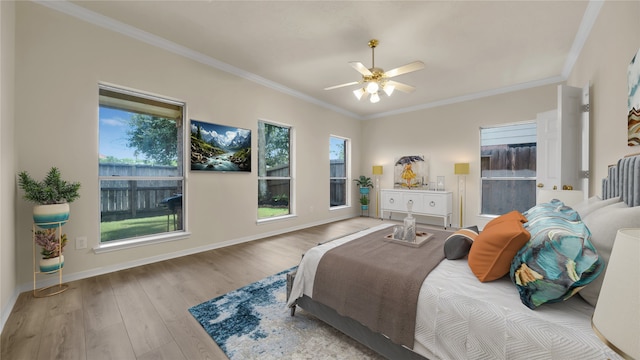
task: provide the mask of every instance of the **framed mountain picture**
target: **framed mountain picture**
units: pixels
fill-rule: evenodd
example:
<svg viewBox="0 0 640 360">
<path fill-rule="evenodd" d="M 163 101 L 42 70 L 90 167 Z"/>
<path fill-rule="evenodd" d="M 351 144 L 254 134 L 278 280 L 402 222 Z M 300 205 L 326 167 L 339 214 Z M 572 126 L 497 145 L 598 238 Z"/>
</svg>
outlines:
<svg viewBox="0 0 640 360">
<path fill-rule="evenodd" d="M 251 130 L 229 126 L 209 123 L 192 119 L 190 124 L 191 136 L 190 156 L 191 162 L 191 170 L 198 171 L 239 172 L 251 172 Z"/>
</svg>

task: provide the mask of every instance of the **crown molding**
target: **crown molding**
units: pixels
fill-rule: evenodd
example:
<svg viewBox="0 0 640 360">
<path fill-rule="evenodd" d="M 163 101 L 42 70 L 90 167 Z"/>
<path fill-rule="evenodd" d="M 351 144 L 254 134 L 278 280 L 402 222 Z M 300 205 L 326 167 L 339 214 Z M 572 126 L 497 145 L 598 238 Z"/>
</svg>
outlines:
<svg viewBox="0 0 640 360">
<path fill-rule="evenodd" d="M 347 116 L 360 119 L 360 115 L 354 113 L 344 109 L 322 101 L 310 96 L 292 89 L 280 84 L 244 70 L 163 38 L 108 17 L 94 12 L 64 0 L 60 1 L 32 0 L 33 2 L 74 17 L 92 24 L 121 34 L 198 62 L 248 80 L 274 90 L 317 105 Z"/>
<path fill-rule="evenodd" d="M 559 76 L 523 83 L 505 87 L 454 97 L 431 102 L 415 106 L 400 109 L 382 113 L 379 113 L 367 116 L 362 116 L 363 120 L 373 119 L 401 114 L 421 110 L 458 103 L 464 102 L 507 93 L 553 84 L 558 84 L 566 81 L 566 78 Z"/>
<path fill-rule="evenodd" d="M 334 105 L 325 102 L 285 86 L 183 46 L 116 20 L 94 12 L 64 0 L 60 1 L 32 0 L 33 2 L 101 27 L 138 40 L 195 61 L 248 80 L 274 90 L 336 112 L 360 120 L 366 120 L 390 116 L 478 99 L 490 96 L 566 81 L 570 74 L 598 16 L 604 2 L 603 0 L 590 0 L 565 63 L 561 74 L 555 77 L 460 96 L 436 101 L 386 112 L 363 116 Z"/>
<path fill-rule="evenodd" d="M 566 79 L 568 78 L 588 37 L 595 23 L 604 2 L 604 0 L 590 0 L 585 12 L 573 43 L 564 65 L 561 76 Z"/>
</svg>

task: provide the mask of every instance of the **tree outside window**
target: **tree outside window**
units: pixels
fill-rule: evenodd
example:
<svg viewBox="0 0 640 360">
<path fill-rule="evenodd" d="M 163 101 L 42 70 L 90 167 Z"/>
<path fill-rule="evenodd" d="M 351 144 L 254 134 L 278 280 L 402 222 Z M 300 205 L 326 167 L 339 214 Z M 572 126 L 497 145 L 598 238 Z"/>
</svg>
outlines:
<svg viewBox="0 0 640 360">
<path fill-rule="evenodd" d="M 291 140 L 291 128 L 259 120 L 258 125 L 258 219 L 264 219 L 285 216 L 291 214 L 291 166 L 290 162 Z"/>
</svg>

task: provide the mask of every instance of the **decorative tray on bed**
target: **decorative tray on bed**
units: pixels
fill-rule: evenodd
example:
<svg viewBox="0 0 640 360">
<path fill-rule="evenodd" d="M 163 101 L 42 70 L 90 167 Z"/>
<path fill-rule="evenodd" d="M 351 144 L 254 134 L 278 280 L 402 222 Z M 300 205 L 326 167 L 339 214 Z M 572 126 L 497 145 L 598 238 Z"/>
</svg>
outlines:
<svg viewBox="0 0 640 360">
<path fill-rule="evenodd" d="M 417 231 L 415 241 L 413 242 L 405 240 L 393 238 L 393 234 L 390 234 L 384 237 L 384 240 L 406 246 L 415 247 L 419 247 L 426 243 L 428 239 L 434 235 L 426 232 Z"/>
</svg>

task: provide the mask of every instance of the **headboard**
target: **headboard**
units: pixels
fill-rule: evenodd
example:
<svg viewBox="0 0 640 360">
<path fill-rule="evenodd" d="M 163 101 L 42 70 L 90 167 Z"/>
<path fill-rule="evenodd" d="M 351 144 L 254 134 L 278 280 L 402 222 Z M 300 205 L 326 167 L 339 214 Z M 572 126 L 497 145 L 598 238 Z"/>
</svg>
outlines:
<svg viewBox="0 0 640 360">
<path fill-rule="evenodd" d="M 634 154 L 618 160 L 617 164 L 609 167 L 607 178 L 603 179 L 602 188 L 602 198 L 606 199 L 620 196 L 622 201 L 629 206 L 640 206 L 640 154 Z"/>
</svg>

